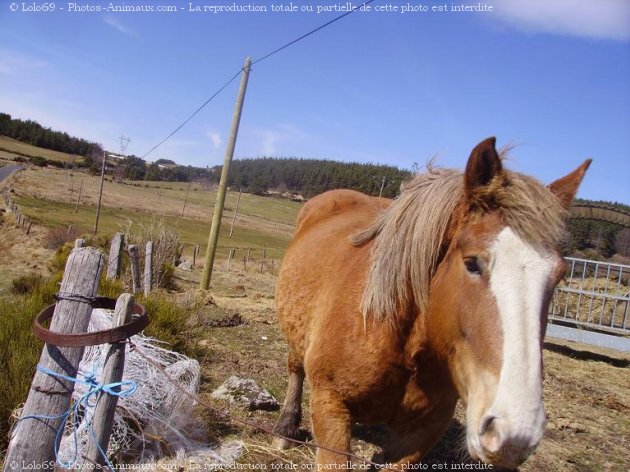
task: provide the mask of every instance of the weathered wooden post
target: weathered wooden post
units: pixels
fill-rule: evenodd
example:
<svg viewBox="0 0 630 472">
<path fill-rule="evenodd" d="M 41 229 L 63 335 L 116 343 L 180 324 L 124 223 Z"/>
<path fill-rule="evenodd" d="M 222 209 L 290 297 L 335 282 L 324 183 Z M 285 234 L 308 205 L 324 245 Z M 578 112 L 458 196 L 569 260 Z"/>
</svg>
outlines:
<svg viewBox="0 0 630 472">
<path fill-rule="evenodd" d="M 262 274 L 265 266 L 266 266 L 266 249 L 263 249 L 263 253 L 261 263 L 260 273 Z"/>
<path fill-rule="evenodd" d="M 149 240 L 146 244 L 145 253 L 144 281 L 144 293 L 147 297 L 151 290 L 152 286 L 152 254 L 153 242 Z"/>
<path fill-rule="evenodd" d="M 82 193 L 82 189 L 83 179 L 82 179 L 80 184 L 80 188 L 78 194 L 78 196 L 76 204 L 74 211 L 75 215 L 78 211 L 78 210 Z"/>
<path fill-rule="evenodd" d="M 231 265 L 231 261 L 236 251 L 236 249 L 230 249 L 229 252 L 226 271 L 229 272 L 230 270 Z"/>
<path fill-rule="evenodd" d="M 105 460 L 98 447 L 106 452 L 108 447 L 113 425 L 115 411 L 119 397 L 101 391 L 98 396 L 93 415 L 92 425 L 94 434 L 90 436 L 84 463 L 85 468 L 92 468 L 89 464 L 101 466 L 105 465 Z M 101 384 L 105 385 L 120 382 L 123 378 L 126 345 L 123 341 L 115 344 L 110 344 L 109 350 L 106 356 L 102 372 L 102 379 Z M 113 322 L 113 328 L 123 325 L 131 321 L 132 310 L 134 303 L 134 297 L 129 294 L 122 294 L 117 300 Z M 134 246 L 137 254 L 137 246 Z"/>
<path fill-rule="evenodd" d="M 130 255 L 131 263 L 132 285 L 132 291 L 135 295 L 140 289 L 140 279 L 139 256 L 138 245 L 133 244 L 129 246 L 128 250 Z"/>
<path fill-rule="evenodd" d="M 196 260 L 199 250 L 199 244 L 196 244 L 193 249 L 193 259 L 192 263 L 193 269 L 196 265 Z"/>
<path fill-rule="evenodd" d="M 120 274 L 121 262 L 121 254 L 124 241 L 124 233 L 117 232 L 113 238 L 111 243 L 108 261 L 107 279 L 115 279 L 119 278 Z"/>
<path fill-rule="evenodd" d="M 69 408 L 74 385 L 72 381 L 37 370 L 32 383 L 28 398 L 20 416 L 25 419 L 17 422 L 12 434 L 4 463 L 4 471 L 21 471 L 27 469 L 37 469 L 54 460 L 54 445 L 58 429 L 62 427 L 62 416 Z M 92 309 L 91 300 L 96 296 L 100 276 L 104 262 L 103 254 L 95 248 L 76 248 L 70 253 L 59 292 L 59 300 L 56 305 L 50 327 L 50 331 L 67 334 L 86 333 Z M 79 363 L 84 351 L 82 347 L 59 347 L 45 344 L 38 366 L 71 378 L 76 378 Z"/>
</svg>

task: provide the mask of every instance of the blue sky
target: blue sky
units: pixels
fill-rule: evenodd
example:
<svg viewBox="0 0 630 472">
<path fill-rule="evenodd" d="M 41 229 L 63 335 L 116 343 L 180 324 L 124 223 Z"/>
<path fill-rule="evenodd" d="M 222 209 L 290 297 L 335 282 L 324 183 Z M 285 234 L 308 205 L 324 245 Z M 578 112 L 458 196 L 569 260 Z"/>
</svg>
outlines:
<svg viewBox="0 0 630 472">
<path fill-rule="evenodd" d="M 429 12 L 356 12 L 255 66 L 251 73 L 236 151 L 236 157 L 293 156 L 385 163 L 407 168 L 437 155 L 441 165 L 463 168 L 472 146 L 489 135 L 496 135 L 499 145 L 516 143 L 508 166 L 548 182 L 569 172 L 587 157 L 595 159 L 580 192 L 581 197 L 630 203 L 630 2 L 621 0 L 489 0 L 480 4 L 494 7 L 492 12 L 431 12 L 431 7 L 459 2 L 377 0 L 370 6 L 426 5 Z M 0 111 L 101 143 L 110 151 L 119 151 L 121 134 L 132 139 L 126 152 L 141 156 L 160 141 L 242 67 L 246 55 L 256 59 L 329 20 L 340 13 L 190 13 L 189 2 L 144 0 L 55 2 L 55 12 L 28 12 L 33 3 L 0 0 Z M 239 80 L 235 81 L 176 135 L 146 158 L 167 158 L 197 167 L 222 163 Z M 69 3 L 96 6 L 178 5 L 178 12 L 69 12 Z M 290 1 L 192 0 L 192 6 L 247 4 L 266 6 Z M 332 0 L 296 0 L 294 6 L 346 5 Z"/>
</svg>

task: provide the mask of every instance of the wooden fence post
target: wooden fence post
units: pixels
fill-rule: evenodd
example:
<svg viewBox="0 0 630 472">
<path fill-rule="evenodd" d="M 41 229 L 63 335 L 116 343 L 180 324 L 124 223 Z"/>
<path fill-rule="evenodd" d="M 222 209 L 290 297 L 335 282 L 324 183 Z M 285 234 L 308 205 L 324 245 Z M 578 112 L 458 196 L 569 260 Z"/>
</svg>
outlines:
<svg viewBox="0 0 630 472">
<path fill-rule="evenodd" d="M 121 262 L 121 256 L 122 248 L 124 241 L 124 234 L 119 232 L 115 234 L 115 235 L 111 243 L 108 261 L 107 279 L 115 279 L 119 278 L 120 274 Z"/>
<path fill-rule="evenodd" d="M 196 244 L 193 249 L 193 259 L 192 263 L 193 269 L 196 265 L 196 260 L 199 250 L 199 246 L 200 245 Z"/>
<path fill-rule="evenodd" d="M 266 256 L 266 249 L 263 249 L 263 253 L 261 261 L 261 265 L 260 272 L 262 275 L 265 266 L 267 265 Z"/>
<path fill-rule="evenodd" d="M 132 287 L 132 291 L 135 295 L 140 289 L 140 279 L 139 256 L 138 245 L 133 244 L 128 247 L 131 260 Z"/>
<path fill-rule="evenodd" d="M 106 454 L 112 430 L 118 397 L 101 391 L 98 396 L 94 411 L 92 424 L 94 435 L 90 435 L 84 465 L 88 468 L 92 468 L 88 464 L 103 466 L 105 463 L 105 459 L 99 450 L 99 446 Z M 101 384 L 107 385 L 121 381 L 124 373 L 125 350 L 126 345 L 123 341 L 115 344 L 110 344 L 103 368 Z M 112 328 L 121 326 L 131 321 L 132 310 L 134 303 L 134 297 L 129 294 L 122 294 L 117 300 Z M 137 255 L 137 246 L 133 245 L 135 249 Z M 121 391 L 119 386 L 116 391 Z"/>
<path fill-rule="evenodd" d="M 231 261 L 236 251 L 236 249 L 230 249 L 229 252 L 226 271 L 229 272 L 230 270 L 231 265 Z"/>
<path fill-rule="evenodd" d="M 21 414 L 23 420 L 17 422 L 12 434 L 4 463 L 4 471 L 21 471 L 25 469 L 36 469 L 54 460 L 54 448 L 57 432 L 62 425 L 60 416 L 69 409 L 74 382 L 36 370 L 28 398 Z M 77 248 L 72 250 L 68 259 L 60 289 L 59 300 L 56 305 L 50 327 L 50 331 L 67 334 L 86 333 L 92 309 L 91 301 L 96 295 L 104 260 L 102 253 L 95 248 Z M 46 343 L 39 361 L 39 366 L 72 378 L 76 377 L 79 363 L 85 348 L 57 347 Z M 51 418 L 25 418 L 36 415 L 44 415 Z"/>
<path fill-rule="evenodd" d="M 145 253 L 144 281 L 144 293 L 147 297 L 151 290 L 152 286 L 152 254 L 153 242 L 149 240 L 146 244 Z"/>
<path fill-rule="evenodd" d="M 82 179 L 80 184 L 80 188 L 78 194 L 78 196 L 76 204 L 74 211 L 75 215 L 78 211 L 78 210 L 82 193 L 82 189 L 83 179 Z"/>
</svg>

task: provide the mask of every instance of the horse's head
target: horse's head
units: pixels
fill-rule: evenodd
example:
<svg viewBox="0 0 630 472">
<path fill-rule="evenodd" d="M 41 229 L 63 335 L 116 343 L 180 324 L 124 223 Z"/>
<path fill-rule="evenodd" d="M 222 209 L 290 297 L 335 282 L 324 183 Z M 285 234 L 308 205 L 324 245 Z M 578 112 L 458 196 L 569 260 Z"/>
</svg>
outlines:
<svg viewBox="0 0 630 472">
<path fill-rule="evenodd" d="M 463 195 L 452 217 L 445 239 L 448 247 L 431 281 L 429 296 L 428 339 L 439 339 L 439 348 L 448 361 L 454 382 L 467 408 L 467 440 L 469 452 L 475 457 L 499 466 L 511 468 L 518 466 L 534 449 L 542 437 L 546 420 L 542 399 L 542 342 L 545 330 L 548 306 L 554 288 L 564 274 L 564 263 L 557 246 L 562 230 L 561 221 L 576 192 L 590 161 L 584 162 L 578 169 L 545 188 L 530 178 L 504 170 L 495 148 L 494 137 L 479 144 L 472 152 L 465 171 Z"/>
</svg>

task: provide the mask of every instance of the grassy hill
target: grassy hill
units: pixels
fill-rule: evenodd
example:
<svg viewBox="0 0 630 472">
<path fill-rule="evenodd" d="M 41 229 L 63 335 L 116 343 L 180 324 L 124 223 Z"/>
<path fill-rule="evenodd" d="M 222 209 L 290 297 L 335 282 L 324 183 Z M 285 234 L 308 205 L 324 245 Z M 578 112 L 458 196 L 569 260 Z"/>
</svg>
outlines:
<svg viewBox="0 0 630 472">
<path fill-rule="evenodd" d="M 83 157 L 42 148 L 18 141 L 9 137 L 0 135 L 0 158 L 11 159 L 17 156 L 27 157 L 41 157 L 49 160 L 53 160 L 70 163 L 83 160 Z"/>
</svg>

